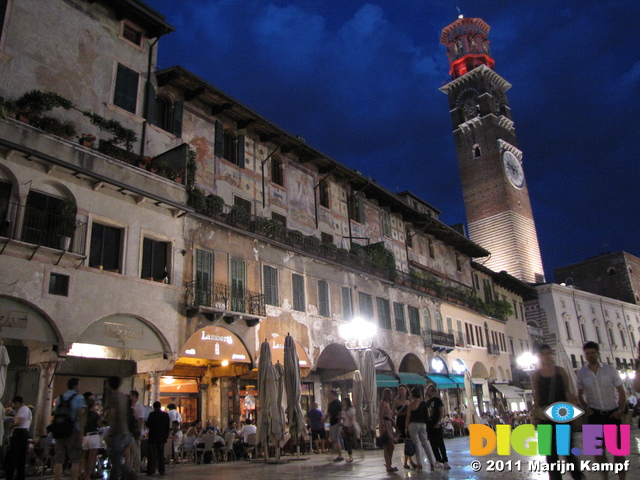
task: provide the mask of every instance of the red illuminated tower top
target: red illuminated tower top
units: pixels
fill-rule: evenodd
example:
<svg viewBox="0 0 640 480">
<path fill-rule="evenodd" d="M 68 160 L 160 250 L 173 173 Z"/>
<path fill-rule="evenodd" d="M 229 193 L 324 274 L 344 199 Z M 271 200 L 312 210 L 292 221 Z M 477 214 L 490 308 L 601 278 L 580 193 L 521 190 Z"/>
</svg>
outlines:
<svg viewBox="0 0 640 480">
<path fill-rule="evenodd" d="M 490 29 L 489 25 L 479 18 L 464 18 L 461 14 L 458 19 L 443 29 L 440 42 L 447 47 L 447 55 L 449 60 L 451 77 L 455 79 L 465 74 L 469 71 L 483 64 L 493 69 L 495 61 L 491 58 L 489 48 L 488 34 Z"/>
</svg>

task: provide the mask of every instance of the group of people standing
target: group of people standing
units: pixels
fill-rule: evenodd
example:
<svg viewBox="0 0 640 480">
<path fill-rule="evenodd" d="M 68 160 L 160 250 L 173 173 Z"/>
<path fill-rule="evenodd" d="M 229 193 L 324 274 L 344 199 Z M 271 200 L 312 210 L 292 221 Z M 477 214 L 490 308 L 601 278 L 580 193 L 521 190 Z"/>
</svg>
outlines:
<svg viewBox="0 0 640 480">
<path fill-rule="evenodd" d="M 422 460 L 424 456 L 419 454 L 421 447 L 429 462 L 429 470 L 433 471 L 439 468 L 450 469 L 446 449 L 444 443 L 443 430 L 444 406 L 434 385 L 426 386 L 426 401 L 423 397 L 422 388 L 415 387 L 410 390 L 404 385 L 400 385 L 395 396 L 390 388 L 384 389 L 379 409 L 379 444 L 383 447 L 385 464 L 388 473 L 399 470 L 391 464 L 396 442 L 404 441 L 404 468 L 409 469 L 414 468 L 419 471 L 423 470 Z"/>
</svg>

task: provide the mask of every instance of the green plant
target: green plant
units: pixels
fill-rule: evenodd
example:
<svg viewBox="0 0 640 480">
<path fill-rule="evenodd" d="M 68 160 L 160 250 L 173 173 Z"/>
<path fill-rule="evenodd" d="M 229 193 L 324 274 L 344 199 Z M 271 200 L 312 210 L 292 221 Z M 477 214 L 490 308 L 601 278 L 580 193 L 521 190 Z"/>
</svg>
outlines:
<svg viewBox="0 0 640 480">
<path fill-rule="evenodd" d="M 115 120 L 109 120 L 97 114 L 90 112 L 82 112 L 83 115 L 89 119 L 91 123 L 100 129 L 113 135 L 114 136 L 106 141 L 117 145 L 120 144 L 124 145 L 127 150 L 131 151 L 133 147 L 133 143 L 137 142 L 137 136 L 134 131 L 125 127 L 119 122 Z"/>
<path fill-rule="evenodd" d="M 196 160 L 197 156 L 197 151 L 189 146 L 188 158 L 187 163 L 185 185 L 188 191 L 194 188 L 195 183 L 195 179 L 197 168 Z"/>
<path fill-rule="evenodd" d="M 198 213 L 204 213 L 206 206 L 206 200 L 204 192 L 200 188 L 195 188 L 189 191 L 187 203 Z"/>
<path fill-rule="evenodd" d="M 509 315 L 513 315 L 513 310 L 512 306 L 508 301 L 502 300 L 495 300 L 497 301 L 489 302 L 484 304 L 484 309 L 489 316 L 502 320 L 506 320 Z"/>
<path fill-rule="evenodd" d="M 52 117 L 45 116 L 38 119 L 33 122 L 34 126 L 54 135 L 67 138 L 71 138 L 75 136 L 77 132 L 75 125 L 69 121 L 64 122 Z"/>
<path fill-rule="evenodd" d="M 217 216 L 221 214 L 223 210 L 224 205 L 224 201 L 222 197 L 212 194 L 206 196 L 206 200 L 205 213 L 210 216 Z"/>
<path fill-rule="evenodd" d="M 0 118 L 5 118 L 11 114 L 15 114 L 17 110 L 17 105 L 16 107 L 15 101 L 9 100 L 1 100 L 0 103 Z"/>
<path fill-rule="evenodd" d="M 43 113 L 59 107 L 68 110 L 74 106 L 72 102 L 59 94 L 51 92 L 43 92 L 39 90 L 32 90 L 25 93 L 15 101 L 15 105 L 18 112 L 31 120 L 39 119 Z"/>
<path fill-rule="evenodd" d="M 67 197 L 63 200 L 63 204 L 60 213 L 59 218 L 56 224 L 56 230 L 57 234 L 63 237 L 73 237 L 77 226 L 77 222 L 76 218 L 77 214 L 77 208 L 73 200 Z"/>
</svg>

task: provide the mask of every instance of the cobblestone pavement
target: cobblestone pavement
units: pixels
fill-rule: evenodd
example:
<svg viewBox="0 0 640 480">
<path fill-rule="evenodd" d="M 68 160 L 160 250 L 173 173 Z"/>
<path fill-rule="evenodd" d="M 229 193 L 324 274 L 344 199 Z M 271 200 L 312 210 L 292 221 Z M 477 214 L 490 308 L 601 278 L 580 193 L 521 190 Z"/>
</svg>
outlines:
<svg viewBox="0 0 640 480">
<path fill-rule="evenodd" d="M 472 457 L 469 452 L 469 437 L 460 437 L 445 441 L 452 469 L 448 471 L 440 469 L 434 472 L 406 470 L 402 467 L 402 445 L 397 445 L 394 454 L 394 464 L 399 470 L 394 473 L 386 473 L 384 466 L 382 450 L 366 451 L 361 450 L 354 452 L 355 461 L 350 464 L 343 462 L 333 463 L 334 455 L 328 454 L 303 455 L 300 460 L 290 456 L 282 457 L 283 464 L 265 464 L 264 460 L 236 461 L 202 465 L 182 464 L 168 466 L 166 476 L 149 477 L 145 474 L 141 475 L 141 479 L 147 478 L 187 480 L 306 480 L 347 478 L 382 479 L 396 480 L 403 479 L 460 480 L 492 479 L 501 480 L 548 480 L 548 473 L 529 471 L 529 463 L 537 464 L 543 457 L 524 457 L 515 453 L 510 457 L 501 457 L 494 455 L 483 457 Z M 640 480 L 639 452 L 640 448 L 640 431 L 635 426 L 631 433 L 631 455 L 627 458 L 630 463 L 626 478 L 630 480 Z M 488 472 L 490 461 L 505 461 L 505 466 L 502 471 Z M 587 480 L 598 480 L 602 478 L 599 472 L 585 472 Z M 482 468 L 479 472 L 474 472 L 471 465 L 474 460 L 479 461 Z M 593 457 L 578 457 L 583 461 Z M 511 460 L 511 470 L 508 469 L 508 460 Z M 564 478 L 568 480 L 572 477 L 567 473 Z M 609 473 L 609 478 L 618 478 Z"/>
</svg>

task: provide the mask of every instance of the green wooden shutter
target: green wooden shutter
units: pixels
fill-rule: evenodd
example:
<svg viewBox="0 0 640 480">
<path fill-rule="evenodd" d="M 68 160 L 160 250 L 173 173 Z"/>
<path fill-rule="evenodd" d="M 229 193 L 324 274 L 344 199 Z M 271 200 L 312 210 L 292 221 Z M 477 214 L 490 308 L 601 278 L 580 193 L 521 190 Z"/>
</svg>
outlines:
<svg viewBox="0 0 640 480">
<path fill-rule="evenodd" d="M 304 281 L 304 277 L 300 275 L 296 274 L 292 274 L 293 294 L 293 309 L 299 311 L 305 311 L 305 302 Z"/>
<path fill-rule="evenodd" d="M 224 128 L 223 123 L 216 119 L 215 126 L 215 132 L 214 153 L 215 155 L 222 158 L 224 157 Z"/>
<path fill-rule="evenodd" d="M 137 99 L 139 78 L 139 74 L 121 64 L 118 64 L 114 97 L 114 104 L 119 107 L 132 113 L 136 114 Z"/>
<path fill-rule="evenodd" d="M 318 280 L 318 306 L 319 314 L 326 317 L 330 316 L 329 299 L 328 283 L 324 280 Z"/>
<path fill-rule="evenodd" d="M 237 165 L 241 168 L 245 168 L 245 136 L 240 134 L 237 138 Z"/>
<path fill-rule="evenodd" d="M 231 310 L 238 312 L 244 312 L 245 310 L 244 302 L 245 292 L 245 262 L 237 259 L 231 259 Z"/>
<path fill-rule="evenodd" d="M 175 102 L 173 106 L 172 119 L 172 133 L 178 137 L 182 136 L 183 111 L 184 107 L 184 102 L 180 100 Z"/>
<path fill-rule="evenodd" d="M 265 303 L 269 305 L 278 306 L 278 270 L 270 266 L 263 266 L 264 287 Z"/>
<path fill-rule="evenodd" d="M 350 320 L 353 316 L 353 306 L 351 289 L 348 287 L 341 287 L 342 297 L 342 304 L 343 316 L 344 320 Z"/>
<path fill-rule="evenodd" d="M 212 276 L 213 254 L 207 251 L 196 249 L 196 256 L 195 289 L 195 306 L 211 306 L 211 300 L 212 284 L 211 280 Z"/>
</svg>

